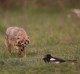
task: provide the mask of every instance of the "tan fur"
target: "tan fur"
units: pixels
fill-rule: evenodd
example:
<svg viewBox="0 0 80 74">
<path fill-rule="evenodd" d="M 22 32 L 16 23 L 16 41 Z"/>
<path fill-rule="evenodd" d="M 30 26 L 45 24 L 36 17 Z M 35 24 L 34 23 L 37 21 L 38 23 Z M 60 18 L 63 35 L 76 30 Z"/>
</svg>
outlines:
<svg viewBox="0 0 80 74">
<path fill-rule="evenodd" d="M 17 42 L 22 41 L 24 41 L 20 44 L 23 45 L 22 44 L 25 46 L 27 46 L 29 41 L 30 41 L 29 38 L 29 37 L 23 28 L 15 27 L 9 27 L 8 29 L 7 27 L 6 34 L 6 39 L 5 44 L 8 49 L 10 54 L 11 54 L 11 48 L 12 46 L 18 50 L 18 54 L 21 54 L 21 47 L 17 45 L 20 43 Z M 24 56 L 26 56 L 26 49 L 24 47 L 24 51 L 22 52 L 24 52 Z M 25 44 L 26 41 L 26 45 Z M 28 42 L 27 43 L 27 41 L 28 41 Z"/>
</svg>

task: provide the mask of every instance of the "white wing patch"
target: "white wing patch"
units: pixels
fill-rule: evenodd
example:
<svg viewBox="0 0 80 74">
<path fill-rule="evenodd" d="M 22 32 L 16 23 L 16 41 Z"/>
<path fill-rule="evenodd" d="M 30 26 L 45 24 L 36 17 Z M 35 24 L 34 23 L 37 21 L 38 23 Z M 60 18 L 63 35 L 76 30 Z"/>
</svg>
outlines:
<svg viewBox="0 0 80 74">
<path fill-rule="evenodd" d="M 55 61 L 56 59 L 55 58 L 51 58 L 50 61 Z"/>
</svg>

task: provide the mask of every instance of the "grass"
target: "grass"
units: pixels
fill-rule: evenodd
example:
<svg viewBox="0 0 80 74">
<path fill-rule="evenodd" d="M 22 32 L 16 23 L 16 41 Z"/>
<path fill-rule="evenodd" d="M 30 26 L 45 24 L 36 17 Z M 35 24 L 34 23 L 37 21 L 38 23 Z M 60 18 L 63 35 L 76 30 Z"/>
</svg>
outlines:
<svg viewBox="0 0 80 74">
<path fill-rule="evenodd" d="M 34 74 L 68 74 L 79 74 L 80 72 L 80 62 L 77 63 L 73 65 L 72 64 L 67 62 L 62 64 L 46 63 L 43 62 L 42 58 L 45 54 L 49 53 L 53 55 L 53 56 L 60 57 L 64 59 L 78 59 L 76 60 L 80 61 L 80 26 L 79 22 L 80 23 L 79 19 L 74 17 L 72 18 L 67 18 L 68 13 L 66 12 L 68 11 L 62 12 L 56 12 L 52 11 L 52 12 L 47 9 L 45 11 L 40 9 L 28 9 L 24 11 L 15 11 L 11 12 L 7 11 L 6 12 L 2 11 L 0 15 L 0 74 Z M 13 49 L 12 52 L 13 52 L 11 56 L 9 56 L 8 52 L 4 44 L 5 38 L 5 32 L 7 27 L 9 27 L 10 26 L 16 26 L 23 27 L 27 32 L 30 37 L 30 43 L 27 50 L 27 58 L 23 58 L 18 56 L 17 51 Z"/>
</svg>

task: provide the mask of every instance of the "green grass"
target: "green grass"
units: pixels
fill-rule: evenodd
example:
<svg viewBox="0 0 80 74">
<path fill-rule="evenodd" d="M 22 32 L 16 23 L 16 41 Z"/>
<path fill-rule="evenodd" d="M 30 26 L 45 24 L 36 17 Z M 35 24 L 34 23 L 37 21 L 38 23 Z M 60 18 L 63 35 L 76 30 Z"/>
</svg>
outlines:
<svg viewBox="0 0 80 74">
<path fill-rule="evenodd" d="M 78 59 L 76 60 L 80 61 L 80 23 L 79 19 L 74 17 L 75 18 L 67 18 L 67 11 L 63 12 L 54 12 L 54 10 L 52 11 L 46 9 L 45 11 L 40 9 L 27 9 L 29 10 L 21 11 L 15 11 L 11 12 L 7 11 L 6 12 L 2 11 L 0 15 L 0 74 L 45 74 L 79 74 L 80 72 L 80 62 L 77 63 L 73 65 L 72 64 L 67 62 L 62 64 L 46 63 L 42 60 L 43 56 L 48 53 L 52 54 L 53 56 L 60 57 L 64 59 Z M 5 38 L 5 32 L 7 27 L 9 27 L 10 26 L 16 26 L 23 27 L 27 32 L 30 37 L 30 43 L 27 50 L 27 58 L 19 57 L 16 50 L 14 49 L 11 51 L 13 52 L 11 56 L 9 56 L 8 52 L 4 44 Z"/>
</svg>

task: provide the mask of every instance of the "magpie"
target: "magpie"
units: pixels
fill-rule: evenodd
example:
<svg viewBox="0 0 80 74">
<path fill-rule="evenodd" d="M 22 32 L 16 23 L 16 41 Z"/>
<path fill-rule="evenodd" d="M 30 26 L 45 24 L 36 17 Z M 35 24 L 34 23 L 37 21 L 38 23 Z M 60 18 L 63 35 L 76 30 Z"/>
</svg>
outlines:
<svg viewBox="0 0 80 74">
<path fill-rule="evenodd" d="M 44 62 L 49 62 L 47 63 L 52 62 L 59 64 L 58 63 L 68 62 L 66 61 L 74 63 L 78 60 L 65 60 L 61 58 L 55 57 L 54 57 L 50 54 L 48 54 L 43 57 Z"/>
</svg>

